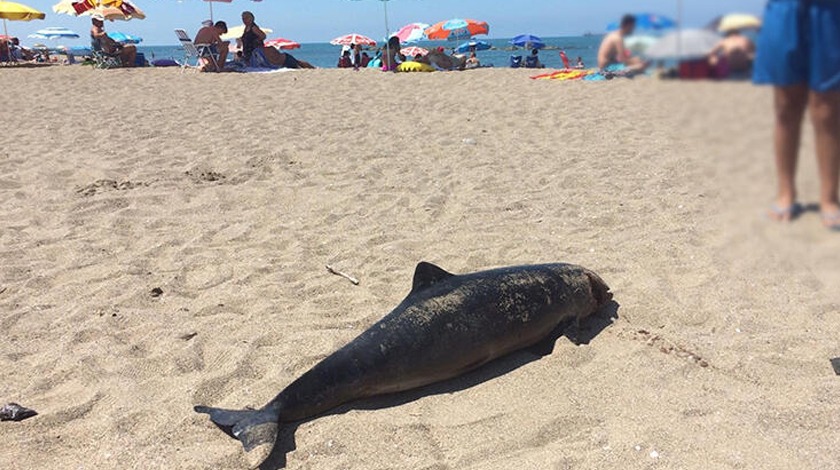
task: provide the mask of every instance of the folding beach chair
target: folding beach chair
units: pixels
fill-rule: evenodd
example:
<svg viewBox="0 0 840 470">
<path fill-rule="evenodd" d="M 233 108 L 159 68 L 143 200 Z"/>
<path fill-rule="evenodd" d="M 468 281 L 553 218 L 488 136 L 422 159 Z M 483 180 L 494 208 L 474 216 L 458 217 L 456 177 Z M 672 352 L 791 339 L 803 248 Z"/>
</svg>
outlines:
<svg viewBox="0 0 840 470">
<path fill-rule="evenodd" d="M 216 71 L 221 69 L 218 64 L 219 54 L 213 50 L 210 44 L 194 44 L 185 31 L 181 29 L 176 29 L 175 32 L 185 52 L 185 59 L 181 70 L 184 71 L 189 64 L 191 58 L 196 61 L 196 67 L 201 66 L 201 58 L 209 59 L 214 66 Z"/>
<path fill-rule="evenodd" d="M 522 65 L 522 56 L 513 56 L 513 54 L 510 58 L 510 67 L 513 68 L 520 68 Z"/>
<path fill-rule="evenodd" d="M 119 58 L 119 54 L 108 54 L 101 50 L 92 50 L 92 56 L 94 68 L 99 69 L 104 69 L 117 68 L 122 66 L 121 60 Z"/>
</svg>

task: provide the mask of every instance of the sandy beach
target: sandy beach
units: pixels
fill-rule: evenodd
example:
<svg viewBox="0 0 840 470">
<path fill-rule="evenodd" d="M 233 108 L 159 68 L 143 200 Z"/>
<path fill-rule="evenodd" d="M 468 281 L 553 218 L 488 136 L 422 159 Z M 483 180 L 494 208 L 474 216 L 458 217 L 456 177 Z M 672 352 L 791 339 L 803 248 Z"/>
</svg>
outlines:
<svg viewBox="0 0 840 470">
<path fill-rule="evenodd" d="M 584 346 L 560 337 L 552 354 L 538 359 L 523 351 L 450 383 L 305 422 L 295 430 L 284 464 L 288 469 L 828 469 L 840 463 L 840 382 L 828 360 L 840 355 L 838 235 L 825 230 L 813 209 L 788 226 L 763 218 L 774 194 L 771 91 L 742 82 L 667 82 L 649 78 L 592 82 L 530 81 L 528 70 L 492 69 L 457 73 L 387 74 L 376 71 L 321 70 L 268 74 L 183 74 L 171 69 L 97 71 L 81 66 L 0 70 L 5 127 L 0 162 L 0 403 L 17 402 L 40 413 L 24 422 L 0 422 L 0 469 L 184 469 L 247 468 L 241 445 L 191 409 L 197 404 L 234 408 L 261 406 L 295 378 L 390 311 L 408 293 L 415 264 L 427 260 L 457 274 L 509 265 L 564 261 L 582 265 L 600 274 L 613 290 L 618 318 Z M 812 128 L 805 124 L 800 180 L 803 203 L 816 203 L 817 187 Z M 326 271 L 327 264 L 361 279 L 358 286 Z"/>
</svg>

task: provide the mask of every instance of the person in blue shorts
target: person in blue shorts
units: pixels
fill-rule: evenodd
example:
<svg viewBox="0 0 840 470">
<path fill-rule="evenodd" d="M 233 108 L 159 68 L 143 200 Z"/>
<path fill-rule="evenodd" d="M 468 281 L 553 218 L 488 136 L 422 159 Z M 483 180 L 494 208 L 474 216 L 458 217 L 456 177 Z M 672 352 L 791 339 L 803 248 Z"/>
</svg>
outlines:
<svg viewBox="0 0 840 470">
<path fill-rule="evenodd" d="M 772 219 L 786 222 L 792 220 L 802 210 L 797 201 L 795 178 L 803 117 L 808 108 L 815 131 L 815 139 L 820 181 L 820 212 L 823 225 L 833 231 L 840 231 L 840 205 L 838 201 L 838 180 L 840 176 L 840 0 L 769 0 L 766 6 L 762 29 L 758 38 L 753 77 L 755 84 L 773 84 L 775 111 L 775 157 L 778 180 L 778 194 L 769 214 Z"/>
</svg>

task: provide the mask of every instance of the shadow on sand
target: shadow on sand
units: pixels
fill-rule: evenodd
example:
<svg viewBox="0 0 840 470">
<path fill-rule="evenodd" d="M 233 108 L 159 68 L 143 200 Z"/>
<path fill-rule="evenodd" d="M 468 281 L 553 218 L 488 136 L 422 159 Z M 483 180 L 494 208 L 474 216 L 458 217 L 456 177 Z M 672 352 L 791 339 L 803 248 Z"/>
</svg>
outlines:
<svg viewBox="0 0 840 470">
<path fill-rule="evenodd" d="M 364 399 L 338 407 L 326 413 L 301 422 L 285 423 L 281 426 L 272 452 L 259 468 L 263 470 L 274 470 L 286 467 L 286 455 L 296 449 L 294 435 L 299 425 L 323 416 L 342 414 L 354 409 L 361 410 L 374 410 L 402 405 L 427 396 L 457 392 L 496 378 L 534 361 L 552 352 L 555 342 L 562 336 L 566 336 L 573 343 L 579 345 L 587 344 L 618 318 L 619 304 L 611 300 L 597 313 L 583 320 L 580 325 L 568 324 L 561 325 L 544 340 L 533 347 L 524 349 L 495 360 L 471 372 L 452 379 L 399 393 Z"/>
</svg>

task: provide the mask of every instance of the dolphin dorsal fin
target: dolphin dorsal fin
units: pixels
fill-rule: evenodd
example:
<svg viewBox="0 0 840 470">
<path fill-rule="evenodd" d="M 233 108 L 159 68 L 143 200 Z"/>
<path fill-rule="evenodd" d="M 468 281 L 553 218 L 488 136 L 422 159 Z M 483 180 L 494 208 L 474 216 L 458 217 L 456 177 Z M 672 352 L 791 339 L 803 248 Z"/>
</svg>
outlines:
<svg viewBox="0 0 840 470">
<path fill-rule="evenodd" d="M 430 287 L 435 284 L 449 278 L 454 276 L 454 275 L 431 263 L 425 262 L 421 262 L 416 265 L 411 293 L 415 293 Z"/>
</svg>

